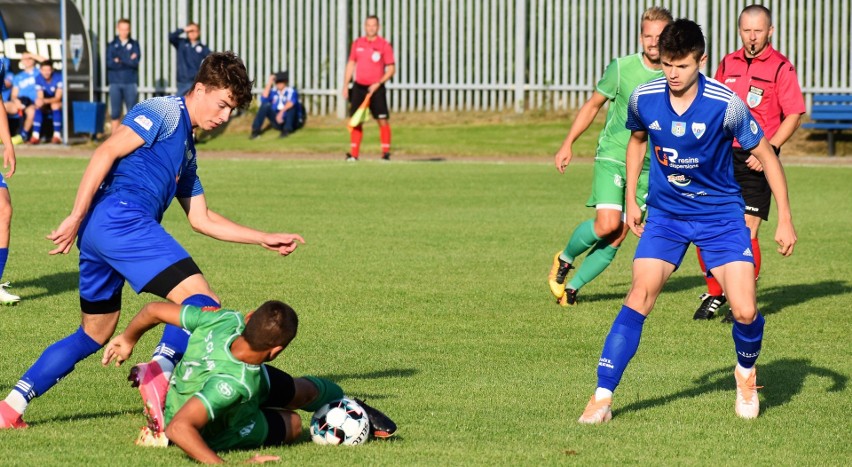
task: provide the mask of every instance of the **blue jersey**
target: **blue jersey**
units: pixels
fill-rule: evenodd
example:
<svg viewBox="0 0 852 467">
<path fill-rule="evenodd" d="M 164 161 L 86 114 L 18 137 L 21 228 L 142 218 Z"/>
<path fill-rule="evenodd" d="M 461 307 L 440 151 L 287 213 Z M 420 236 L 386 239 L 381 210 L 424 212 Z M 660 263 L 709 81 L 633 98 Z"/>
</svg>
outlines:
<svg viewBox="0 0 852 467">
<path fill-rule="evenodd" d="M 31 72 L 22 71 L 14 76 L 13 81 L 13 86 L 18 88 L 18 98 L 24 97 L 28 98 L 34 102 L 36 99 L 36 77 L 40 74 L 37 69 L 34 68 Z"/>
<path fill-rule="evenodd" d="M 288 86 L 281 91 L 274 87 L 270 92 L 267 100 L 275 111 L 280 111 L 284 109 L 284 105 L 289 102 L 292 103 L 295 109 L 298 102 L 298 94 L 294 87 Z"/>
<path fill-rule="evenodd" d="M 740 187 L 733 176 L 732 143 L 736 137 L 744 149 L 754 149 L 763 137 L 763 132 L 739 97 L 719 82 L 699 75 L 697 96 L 683 115 L 678 115 L 671 106 L 668 85 L 664 77 L 636 87 L 630 98 L 626 127 L 632 131 L 647 131 L 652 155 L 647 203 L 650 207 L 649 216 L 658 215 L 675 218 L 693 219 L 700 218 L 725 219 L 744 218 L 744 205 Z"/>
<path fill-rule="evenodd" d="M 42 91 L 45 98 L 55 97 L 58 90 L 63 88 L 62 75 L 58 72 L 53 72 L 49 80 L 46 79 L 39 73 L 36 78 L 36 91 Z"/>
<path fill-rule="evenodd" d="M 190 120 L 183 98 L 175 96 L 151 98 L 134 106 L 122 122 L 142 138 L 145 143 L 128 155 L 115 162 L 100 189 L 99 197 L 120 192 L 121 198 L 139 204 L 159 221 L 173 198 L 189 198 L 203 193 L 202 185 L 196 173 L 196 156 Z"/>
</svg>

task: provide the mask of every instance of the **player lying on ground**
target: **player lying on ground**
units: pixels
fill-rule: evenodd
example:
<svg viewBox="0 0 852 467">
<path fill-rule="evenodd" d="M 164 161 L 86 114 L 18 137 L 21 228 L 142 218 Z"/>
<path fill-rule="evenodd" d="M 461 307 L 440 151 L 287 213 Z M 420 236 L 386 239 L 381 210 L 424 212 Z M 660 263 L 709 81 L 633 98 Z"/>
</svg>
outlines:
<svg viewBox="0 0 852 467">
<path fill-rule="evenodd" d="M 768 141 L 742 101 L 721 83 L 705 78 L 699 71 L 706 60 L 704 38 L 700 27 L 692 21 L 679 19 L 665 28 L 659 37 L 664 77 L 637 87 L 631 96 L 626 127 L 632 131 L 627 154 L 627 223 L 639 239 L 633 264 L 632 285 L 605 341 L 597 369 L 598 385 L 578 422 L 598 424 L 611 420 L 612 396 L 628 364 L 638 349 L 644 322 L 667 280 L 680 264 L 690 243 L 702 248 L 706 265 L 722 286 L 730 302 L 735 321 L 732 332 L 737 359 L 735 374 L 737 389 L 735 411 L 741 418 L 756 418 L 759 412 L 755 363 L 761 351 L 764 321 L 757 309 L 753 258 L 749 232 L 744 219 L 744 203 L 733 175 L 731 144 L 734 137 L 761 162 L 777 205 L 778 225 L 775 237 L 782 255 L 791 255 L 797 239 L 792 221 L 784 172 Z M 638 179 L 643 163 L 647 143 L 653 148 L 647 205 L 651 207 L 646 224 L 642 227 L 642 213 L 635 200 Z"/>
<path fill-rule="evenodd" d="M 315 411 L 330 401 L 343 397 L 343 390 L 332 381 L 312 376 L 294 378 L 282 371 L 264 364 L 276 358 L 289 344 L 296 335 L 298 324 L 297 314 L 291 307 L 279 301 L 267 301 L 244 317 L 240 312 L 221 309 L 214 311 L 197 307 L 158 302 L 149 303 L 131 320 L 126 329 L 106 346 L 101 364 L 107 365 L 114 360 L 117 367 L 129 358 L 135 345 L 144 333 L 162 322 L 185 328 L 192 332 L 184 358 L 178 363 L 167 394 L 165 410 L 165 438 L 161 421 L 149 418 L 149 426 L 142 430 L 151 430 L 150 439 L 163 445 L 169 441 L 177 445 L 191 457 L 203 463 L 224 462 L 214 451 L 274 446 L 292 442 L 298 438 L 302 429 L 301 418 L 294 410 Z M 371 432 L 376 438 L 387 438 L 394 434 L 396 426 L 387 416 L 358 400 L 369 416 Z"/>
</svg>

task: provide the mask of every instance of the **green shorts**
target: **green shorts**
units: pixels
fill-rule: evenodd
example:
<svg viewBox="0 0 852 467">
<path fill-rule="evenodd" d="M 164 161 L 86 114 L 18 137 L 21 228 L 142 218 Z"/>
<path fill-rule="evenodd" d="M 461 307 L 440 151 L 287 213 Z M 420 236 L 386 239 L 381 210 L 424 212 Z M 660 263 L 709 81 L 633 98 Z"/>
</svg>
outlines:
<svg viewBox="0 0 852 467">
<path fill-rule="evenodd" d="M 223 424 L 211 422 L 202 430 L 202 436 L 210 448 L 215 451 L 220 451 L 236 449 L 254 449 L 263 446 L 268 435 L 268 422 L 261 409 L 247 407 L 230 417 L 228 421 Z"/>
<path fill-rule="evenodd" d="M 585 206 L 601 209 L 612 209 L 625 212 L 626 168 L 624 164 L 608 160 L 595 160 L 592 192 Z M 636 196 L 636 202 L 644 212 L 648 190 L 648 170 L 643 169 L 639 177 Z"/>
</svg>

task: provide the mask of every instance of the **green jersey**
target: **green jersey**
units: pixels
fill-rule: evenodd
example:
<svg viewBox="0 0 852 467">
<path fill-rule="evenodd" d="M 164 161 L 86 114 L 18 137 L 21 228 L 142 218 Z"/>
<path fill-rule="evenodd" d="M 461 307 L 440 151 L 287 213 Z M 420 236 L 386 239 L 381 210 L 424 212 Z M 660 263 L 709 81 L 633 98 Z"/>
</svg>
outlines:
<svg viewBox="0 0 852 467">
<path fill-rule="evenodd" d="M 265 438 L 268 427 L 260 409 L 260 404 L 267 399 L 270 389 L 269 377 L 263 366 L 245 363 L 234 357 L 229 349 L 231 345 L 241 334 L 246 324 L 242 314 L 232 310 L 205 311 L 200 307 L 184 306 L 180 313 L 180 325 L 192 333 L 185 354 L 174 370 L 167 395 L 165 411 L 165 423 L 169 423 L 180 408 L 192 397 L 196 397 L 206 406 L 208 422 L 201 432 L 202 436 L 213 450 L 259 446 Z"/>
<path fill-rule="evenodd" d="M 627 112 L 630 95 L 637 86 L 646 82 L 663 76 L 662 71 L 646 67 L 642 52 L 614 59 L 607 67 L 602 77 L 597 84 L 596 91 L 608 98 L 610 102 L 604 127 L 599 136 L 596 156 L 597 160 L 610 160 L 624 164 L 628 142 L 631 132 L 625 126 L 627 118 Z"/>
</svg>

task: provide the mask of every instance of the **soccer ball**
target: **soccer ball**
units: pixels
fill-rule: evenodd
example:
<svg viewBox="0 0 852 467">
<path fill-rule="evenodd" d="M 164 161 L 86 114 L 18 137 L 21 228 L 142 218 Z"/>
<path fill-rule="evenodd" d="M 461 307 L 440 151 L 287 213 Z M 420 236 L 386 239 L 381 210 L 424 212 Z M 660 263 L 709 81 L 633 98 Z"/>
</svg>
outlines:
<svg viewBox="0 0 852 467">
<path fill-rule="evenodd" d="M 369 433 L 369 419 L 363 408 L 353 400 L 345 397 L 326 404 L 314 413 L 311 420 L 310 433 L 313 441 L 318 444 L 325 445 L 359 445 L 367 440 Z"/>
</svg>

